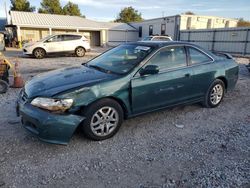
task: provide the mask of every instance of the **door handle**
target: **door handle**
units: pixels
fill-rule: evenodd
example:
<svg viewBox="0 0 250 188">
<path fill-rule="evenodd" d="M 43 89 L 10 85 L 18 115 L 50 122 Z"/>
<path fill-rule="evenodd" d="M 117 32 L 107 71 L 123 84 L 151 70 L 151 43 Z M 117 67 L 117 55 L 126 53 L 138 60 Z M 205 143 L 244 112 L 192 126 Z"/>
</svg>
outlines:
<svg viewBox="0 0 250 188">
<path fill-rule="evenodd" d="M 191 75 L 192 74 L 188 73 L 184 75 L 186 76 L 184 77 L 188 77 L 188 79 Z"/>
</svg>

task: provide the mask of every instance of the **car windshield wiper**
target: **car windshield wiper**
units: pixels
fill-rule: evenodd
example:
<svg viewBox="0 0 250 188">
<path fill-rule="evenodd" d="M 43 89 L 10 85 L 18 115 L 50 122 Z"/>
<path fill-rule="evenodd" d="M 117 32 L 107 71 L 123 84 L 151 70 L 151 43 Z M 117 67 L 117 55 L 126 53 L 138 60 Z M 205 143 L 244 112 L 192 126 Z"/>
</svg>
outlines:
<svg viewBox="0 0 250 188">
<path fill-rule="evenodd" d="M 91 65 L 85 64 L 85 66 L 92 68 L 93 68 L 102 72 L 109 73 L 111 73 L 111 71 L 105 69 L 96 65 Z"/>
<path fill-rule="evenodd" d="M 120 73 L 114 72 L 103 68 L 96 65 L 90 65 L 86 63 L 83 63 L 85 64 L 81 64 L 87 67 L 93 68 L 102 72 L 104 72 L 108 74 L 123 75 Z"/>
</svg>

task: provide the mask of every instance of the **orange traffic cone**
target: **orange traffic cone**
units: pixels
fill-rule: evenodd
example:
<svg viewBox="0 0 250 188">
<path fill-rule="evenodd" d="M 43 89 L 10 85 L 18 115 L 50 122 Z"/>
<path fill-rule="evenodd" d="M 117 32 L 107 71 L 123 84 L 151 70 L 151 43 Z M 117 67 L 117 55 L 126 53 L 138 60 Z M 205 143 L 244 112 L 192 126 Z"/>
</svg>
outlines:
<svg viewBox="0 0 250 188">
<path fill-rule="evenodd" d="M 16 74 L 14 76 L 14 82 L 12 86 L 10 87 L 17 88 L 22 88 L 24 85 L 24 81 L 22 77 L 20 72 L 19 71 L 19 63 L 17 60 L 15 63 L 15 72 Z"/>
</svg>

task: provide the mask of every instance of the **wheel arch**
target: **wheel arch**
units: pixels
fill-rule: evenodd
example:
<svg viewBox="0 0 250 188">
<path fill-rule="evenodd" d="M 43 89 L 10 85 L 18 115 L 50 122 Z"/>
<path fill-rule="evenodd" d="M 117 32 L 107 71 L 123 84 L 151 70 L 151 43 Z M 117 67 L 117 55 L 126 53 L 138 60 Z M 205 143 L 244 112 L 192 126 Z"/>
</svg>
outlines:
<svg viewBox="0 0 250 188">
<path fill-rule="evenodd" d="M 103 97 L 91 102 L 84 106 L 81 106 L 81 111 L 85 111 L 88 107 L 94 103 L 95 103 L 104 99 L 109 99 L 113 100 L 118 103 L 121 107 L 123 111 L 123 115 L 125 119 L 128 117 L 128 111 L 127 107 L 128 108 L 125 103 L 125 102 L 118 98 L 113 96 L 106 96 L 108 97 Z"/>
<path fill-rule="evenodd" d="M 115 101 L 120 104 L 121 108 L 122 106 L 124 118 L 127 118 L 128 114 L 128 110 L 126 104 L 124 103 L 125 102 L 120 99 L 116 97 L 111 96 L 106 98 L 109 98 Z"/>
<path fill-rule="evenodd" d="M 220 77 L 215 78 L 220 80 L 223 81 L 224 84 L 225 86 L 226 91 L 228 86 L 228 82 L 226 78 L 227 77 L 222 76 L 218 76 Z"/>
<path fill-rule="evenodd" d="M 37 49 L 43 49 L 45 53 L 46 54 L 47 54 L 46 50 L 42 47 L 37 47 L 33 49 L 32 54 L 34 54 L 34 51 Z"/>
<path fill-rule="evenodd" d="M 86 53 L 86 48 L 83 46 L 78 46 L 75 48 L 75 52 L 77 48 L 83 48 Z"/>
</svg>

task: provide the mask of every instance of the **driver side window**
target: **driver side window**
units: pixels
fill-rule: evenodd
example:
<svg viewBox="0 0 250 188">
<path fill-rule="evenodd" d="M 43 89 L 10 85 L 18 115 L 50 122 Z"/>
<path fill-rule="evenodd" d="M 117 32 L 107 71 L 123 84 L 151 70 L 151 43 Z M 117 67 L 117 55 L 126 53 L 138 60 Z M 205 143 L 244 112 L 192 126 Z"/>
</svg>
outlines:
<svg viewBox="0 0 250 188">
<path fill-rule="evenodd" d="M 183 67 L 187 66 L 186 58 L 186 54 L 185 49 L 183 46 L 174 46 L 172 47 L 167 47 L 161 50 L 151 58 L 147 64 L 148 65 L 155 65 L 159 67 L 159 72 L 166 71 L 164 70 L 172 69 L 176 68 Z"/>
</svg>

